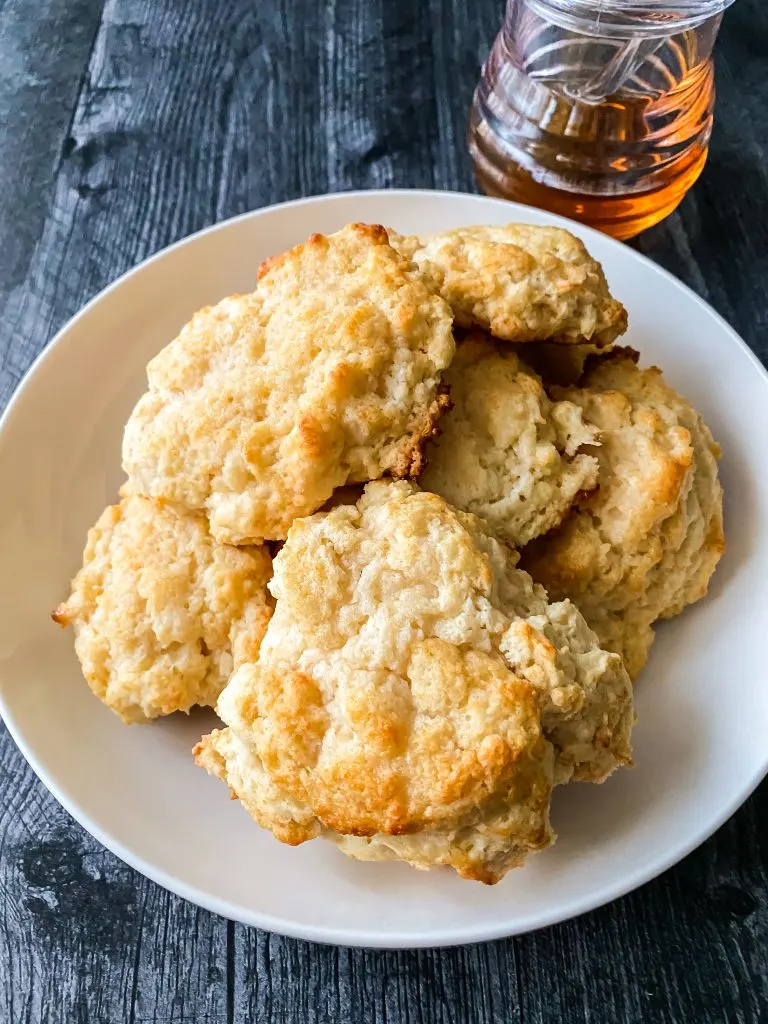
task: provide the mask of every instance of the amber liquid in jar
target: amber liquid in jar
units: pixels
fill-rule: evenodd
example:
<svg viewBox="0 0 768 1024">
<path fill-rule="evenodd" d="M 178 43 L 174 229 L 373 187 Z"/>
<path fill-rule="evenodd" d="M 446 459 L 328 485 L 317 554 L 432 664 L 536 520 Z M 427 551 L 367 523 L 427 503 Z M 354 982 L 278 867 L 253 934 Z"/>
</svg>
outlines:
<svg viewBox="0 0 768 1024">
<path fill-rule="evenodd" d="M 547 209 L 589 224 L 617 238 L 629 238 L 669 215 L 698 177 L 706 160 L 712 123 L 714 84 L 711 52 L 721 15 L 669 35 L 595 37 L 554 25 L 545 17 L 547 4 L 528 0 L 509 0 L 506 22 L 491 51 L 475 96 L 469 125 L 469 145 L 479 185 L 486 193 Z"/>
</svg>

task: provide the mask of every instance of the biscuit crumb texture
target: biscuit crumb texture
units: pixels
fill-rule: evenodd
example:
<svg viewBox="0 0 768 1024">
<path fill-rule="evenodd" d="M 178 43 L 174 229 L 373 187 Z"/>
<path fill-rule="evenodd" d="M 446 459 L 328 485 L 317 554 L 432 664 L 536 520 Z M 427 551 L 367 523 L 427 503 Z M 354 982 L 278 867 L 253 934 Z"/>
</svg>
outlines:
<svg viewBox="0 0 768 1024">
<path fill-rule="evenodd" d="M 390 231 L 391 243 L 422 270 L 453 309 L 458 327 L 479 327 L 504 340 L 518 342 L 590 343 L 601 349 L 611 345 L 627 328 L 627 314 L 623 305 L 611 296 L 602 268 L 578 238 L 564 229 L 511 223 L 506 226 L 475 226 L 458 228 L 423 239 Z"/>
<path fill-rule="evenodd" d="M 659 368 L 639 369 L 633 351 L 619 348 L 589 368 L 579 388 L 552 390 L 557 398 L 575 403 L 600 433 L 598 488 L 568 515 L 562 526 L 523 549 L 522 565 L 555 597 L 574 600 L 605 647 L 622 655 L 633 678 L 645 663 L 653 638 L 653 621 L 671 617 L 707 594 L 708 582 L 724 550 L 722 495 L 717 469 L 719 450 L 701 416 L 666 383 Z"/>
<path fill-rule="evenodd" d="M 215 539 L 236 544 L 284 539 L 294 518 L 318 510 L 337 487 L 389 475 L 404 478 L 422 471 L 422 448 L 449 402 L 440 378 L 454 356 L 451 310 L 419 272 L 391 248 L 382 227 L 353 224 L 330 236 L 312 235 L 306 243 L 261 264 L 257 291 L 249 295 L 233 296 L 202 310 L 148 366 L 149 388 L 132 413 L 124 434 L 123 461 L 131 491 L 207 512 Z"/>
<path fill-rule="evenodd" d="M 598 431 L 584 422 L 581 407 L 569 401 L 550 401 L 538 376 L 509 348 L 498 349 L 487 336 L 477 335 L 462 342 L 447 376 L 453 407 L 443 420 L 439 439 L 427 448 L 428 467 L 419 480 L 420 486 L 438 494 L 459 509 L 481 516 L 490 524 L 496 534 L 514 546 L 523 545 L 560 524 L 575 501 L 597 485 L 598 461 L 591 452 L 598 441 Z"/>
<path fill-rule="evenodd" d="M 277 558 L 271 589 L 278 602 L 257 660 L 240 666 L 218 700 L 217 711 L 228 727 L 204 737 L 195 752 L 198 764 L 225 781 L 258 823 L 292 845 L 321 835 L 355 858 L 374 860 L 399 859 L 421 868 L 448 864 L 462 876 L 492 883 L 554 840 L 548 815 L 552 785 L 574 778 L 601 782 L 617 766 L 629 763 L 633 713 L 630 684 L 620 658 L 597 648 L 595 637 L 570 601 L 549 606 L 544 591 L 515 566 L 517 554 L 494 538 L 484 523 L 407 481 L 370 483 L 359 502 L 296 521 Z"/>
<path fill-rule="evenodd" d="M 106 509 L 88 535 L 82 568 L 73 581 L 70 597 L 52 615 L 59 624 L 74 627 L 76 652 L 91 691 L 128 723 L 142 722 L 177 711 L 187 712 L 195 705 L 213 706 L 237 663 L 255 659 L 274 604 L 267 590 L 272 561 L 265 547 L 237 548 L 218 544 L 211 538 L 205 518 L 134 495 Z"/>
</svg>

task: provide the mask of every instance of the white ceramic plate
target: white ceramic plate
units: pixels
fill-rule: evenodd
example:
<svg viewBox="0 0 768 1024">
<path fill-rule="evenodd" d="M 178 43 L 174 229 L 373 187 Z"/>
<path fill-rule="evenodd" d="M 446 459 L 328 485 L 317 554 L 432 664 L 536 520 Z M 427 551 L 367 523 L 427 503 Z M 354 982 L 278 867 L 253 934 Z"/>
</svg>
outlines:
<svg viewBox="0 0 768 1024">
<path fill-rule="evenodd" d="M 44 784 L 83 826 L 125 861 L 167 888 L 226 917 L 294 936 L 333 943 L 388 947 L 447 945 L 516 934 L 575 916 L 639 886 L 683 857 L 732 814 L 768 769 L 768 695 L 767 665 L 768 489 L 764 450 L 768 431 L 768 378 L 746 346 L 712 310 L 671 276 L 621 243 L 539 211 L 474 196 L 431 192 L 386 191 L 328 196 L 270 208 L 221 224 L 164 251 L 114 283 L 68 324 L 28 373 L 0 426 L 0 710 L 15 740 Z M 121 429 L 144 384 L 144 365 L 200 306 L 253 287 L 258 262 L 317 231 L 330 232 L 352 220 L 378 222 L 418 234 L 472 223 L 561 223 L 580 234 L 604 266 L 612 288 L 630 310 L 629 341 L 701 409 L 722 446 L 728 547 L 707 599 L 662 628 L 636 692 L 635 770 L 620 772 L 602 787 L 575 784 L 558 791 L 552 809 L 558 844 L 492 888 L 461 880 L 450 871 L 418 872 L 403 865 L 356 863 L 319 840 L 291 850 L 258 828 L 222 786 L 194 766 L 189 749 L 213 721 L 208 712 L 128 729 L 91 695 L 80 674 L 69 634 L 54 627 L 48 617 L 79 565 L 86 530 L 119 487 Z"/>
</svg>

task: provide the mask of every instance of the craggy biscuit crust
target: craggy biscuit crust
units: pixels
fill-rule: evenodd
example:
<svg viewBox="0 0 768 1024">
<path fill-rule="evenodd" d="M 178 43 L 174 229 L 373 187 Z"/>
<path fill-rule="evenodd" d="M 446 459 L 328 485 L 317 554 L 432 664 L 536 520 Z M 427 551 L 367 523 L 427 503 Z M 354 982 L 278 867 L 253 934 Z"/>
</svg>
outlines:
<svg viewBox="0 0 768 1024">
<path fill-rule="evenodd" d="M 332 236 L 312 235 L 306 243 L 267 261 L 261 266 L 255 294 L 231 297 L 201 311 L 148 366 L 149 389 L 134 410 L 124 433 L 123 460 L 131 491 L 206 511 L 216 540 L 238 544 L 283 539 L 294 518 L 318 510 L 338 486 L 390 475 L 401 477 L 418 474 L 422 467 L 422 448 L 449 402 L 440 378 L 454 355 L 451 311 L 420 273 L 390 247 L 384 228 L 353 223 Z"/>
<path fill-rule="evenodd" d="M 263 547 L 239 548 L 217 544 L 210 535 L 205 517 L 134 495 L 106 509 L 88 535 L 82 567 L 73 582 L 70 597 L 52 614 L 57 623 L 74 626 L 76 652 L 92 692 L 127 722 L 140 722 L 198 705 L 214 705 L 236 664 L 255 659 L 274 604 L 266 590 L 273 563 Z"/>
<path fill-rule="evenodd" d="M 706 593 L 709 580 L 723 552 L 722 490 L 717 476 L 718 449 L 700 415 L 666 383 L 659 368 L 640 369 L 631 350 L 617 350 L 588 370 L 579 388 L 553 391 L 557 398 L 572 401 L 581 407 L 587 420 L 600 430 L 601 445 L 596 451 L 600 464 L 598 489 L 573 511 L 559 529 L 535 541 L 523 551 L 522 564 L 556 598 L 572 598 L 607 648 L 621 653 L 633 678 L 644 665 L 653 637 L 652 622 L 673 616 Z"/>
<path fill-rule="evenodd" d="M 581 448 L 597 444 L 597 430 L 585 424 L 580 407 L 569 401 L 551 402 L 538 376 L 509 348 L 498 349 L 487 336 L 474 335 L 461 342 L 446 379 L 451 391 L 452 410 L 442 419 L 440 437 L 427 448 L 428 467 L 418 482 L 424 489 L 438 493 L 457 508 L 484 517 L 498 536 L 517 547 L 561 524 L 575 500 L 596 487 L 598 466 L 596 457 Z"/>
<path fill-rule="evenodd" d="M 630 686 L 620 659 L 596 648 L 595 638 L 570 602 L 549 606 L 543 591 L 515 567 L 516 554 L 496 540 L 481 521 L 407 482 L 369 484 L 360 502 L 296 521 L 277 559 L 271 589 L 278 602 L 257 662 L 240 667 L 216 705 L 228 728 L 203 739 L 196 751 L 198 763 L 227 782 L 258 822 L 291 844 L 324 834 L 352 856 L 405 859 L 419 868 L 448 863 L 466 877 L 492 882 L 553 839 L 547 818 L 551 786 L 572 777 L 599 781 L 630 758 L 629 740 L 633 717 Z"/>
<path fill-rule="evenodd" d="M 548 341 L 563 343 L 590 343 L 600 349 L 608 346 L 627 329 L 627 313 L 621 303 L 611 297 L 602 268 L 576 236 L 560 228 L 518 224 L 503 226 L 482 226 L 462 227 L 423 239 L 390 232 L 391 244 L 419 266 L 454 310 L 457 327 L 479 327 L 504 340 L 515 342 Z"/>
</svg>

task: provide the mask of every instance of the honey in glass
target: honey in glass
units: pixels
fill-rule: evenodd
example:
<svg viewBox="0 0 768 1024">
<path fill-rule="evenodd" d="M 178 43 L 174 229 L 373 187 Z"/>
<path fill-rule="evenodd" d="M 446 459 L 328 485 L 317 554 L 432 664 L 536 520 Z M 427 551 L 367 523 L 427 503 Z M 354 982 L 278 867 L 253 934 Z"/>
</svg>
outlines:
<svg viewBox="0 0 768 1024">
<path fill-rule="evenodd" d="M 724 9 L 732 0 L 680 0 L 675 5 L 656 0 L 508 0 L 505 20 L 484 67 L 471 110 L 468 141 L 479 186 L 488 194 L 544 208 L 586 223 L 620 239 L 629 238 L 669 215 L 695 181 L 706 161 L 712 125 L 714 94 L 712 50 Z"/>
</svg>

